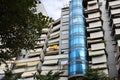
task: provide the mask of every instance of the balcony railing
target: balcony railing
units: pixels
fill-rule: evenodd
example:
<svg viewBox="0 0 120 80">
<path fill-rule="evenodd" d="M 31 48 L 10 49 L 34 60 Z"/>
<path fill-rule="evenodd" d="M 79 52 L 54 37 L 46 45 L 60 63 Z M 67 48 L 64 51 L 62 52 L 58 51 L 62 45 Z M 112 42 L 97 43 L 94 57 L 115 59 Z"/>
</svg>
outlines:
<svg viewBox="0 0 120 80">
<path fill-rule="evenodd" d="M 107 64 L 105 62 L 104 64 L 92 65 L 91 68 L 94 69 L 98 69 L 107 68 Z"/>
<path fill-rule="evenodd" d="M 100 50 L 98 51 L 89 51 L 89 56 L 95 56 L 104 55 L 105 54 L 105 50 Z"/>
<path fill-rule="evenodd" d="M 92 64 L 97 64 L 106 63 L 107 61 L 106 55 L 102 55 L 100 56 L 92 57 Z"/>
<path fill-rule="evenodd" d="M 91 44 L 91 50 L 98 50 L 105 49 L 105 44 L 103 43 L 97 43 L 95 44 Z"/>
</svg>

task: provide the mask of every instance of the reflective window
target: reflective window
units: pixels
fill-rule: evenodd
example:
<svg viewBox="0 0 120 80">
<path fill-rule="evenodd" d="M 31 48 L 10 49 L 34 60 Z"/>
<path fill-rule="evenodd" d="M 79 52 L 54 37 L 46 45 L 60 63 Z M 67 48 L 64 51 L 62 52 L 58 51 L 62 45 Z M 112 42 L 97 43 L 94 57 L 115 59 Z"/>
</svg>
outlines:
<svg viewBox="0 0 120 80">
<path fill-rule="evenodd" d="M 69 18 L 69 15 L 63 15 L 62 18 Z"/>
<path fill-rule="evenodd" d="M 69 17 L 65 18 L 62 18 L 62 22 L 68 22 L 69 21 Z"/>
<path fill-rule="evenodd" d="M 86 42 L 84 36 L 73 36 L 75 37 L 71 37 L 70 42 L 70 46 L 73 47 L 79 46 L 83 47 L 86 46 Z"/>
<path fill-rule="evenodd" d="M 75 26 L 71 28 L 70 35 L 77 34 L 85 35 L 85 31 L 84 27 L 81 27 L 81 25 L 75 25 Z"/>
<path fill-rule="evenodd" d="M 86 53 L 87 55 L 87 50 L 83 48 L 77 48 L 75 49 L 70 51 L 70 56 L 69 57 L 70 61 L 75 60 L 86 60 L 87 57 Z"/>
<path fill-rule="evenodd" d="M 84 63 L 76 61 L 77 62 L 73 62 L 69 64 L 69 68 L 70 66 L 69 71 L 69 76 L 79 74 L 85 74 L 87 66 L 87 63 Z"/>
<path fill-rule="evenodd" d="M 81 8 L 77 8 L 72 10 L 72 15 L 79 14 L 81 14 L 79 15 L 83 14 L 83 10 Z"/>
<path fill-rule="evenodd" d="M 74 18 L 73 19 L 73 23 L 78 23 L 78 22 L 82 24 L 83 26 L 84 22 L 83 16 L 78 16 Z M 74 21 L 75 19 L 76 21 L 77 22 Z"/>
<path fill-rule="evenodd" d="M 62 11 L 62 15 L 70 14 L 69 13 L 69 11 Z"/>
<path fill-rule="evenodd" d="M 72 6 L 78 6 L 83 7 L 82 2 L 82 0 L 76 0 L 72 1 L 71 5 L 72 3 Z"/>
<path fill-rule="evenodd" d="M 68 40 L 61 40 L 62 44 L 64 44 L 68 43 Z"/>
</svg>

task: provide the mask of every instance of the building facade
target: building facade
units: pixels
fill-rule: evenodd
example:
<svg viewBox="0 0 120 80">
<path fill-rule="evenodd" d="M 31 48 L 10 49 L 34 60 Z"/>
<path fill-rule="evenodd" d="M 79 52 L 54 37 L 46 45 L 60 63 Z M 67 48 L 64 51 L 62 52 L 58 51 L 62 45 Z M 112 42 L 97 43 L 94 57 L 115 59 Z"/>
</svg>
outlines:
<svg viewBox="0 0 120 80">
<path fill-rule="evenodd" d="M 61 9 L 61 14 L 59 40 L 59 55 L 57 56 L 58 60 L 58 66 L 65 65 L 66 65 L 66 77 L 62 77 L 62 80 L 73 80 L 80 79 L 85 74 L 85 70 L 90 66 L 93 69 L 101 71 L 105 73 L 109 76 L 113 78 L 118 78 L 119 76 L 119 31 L 119 12 L 119 0 L 114 1 L 100 0 L 71 0 L 68 6 Z M 66 58 L 60 58 L 61 55 L 66 55 Z M 112 12 L 111 10 L 112 8 Z M 115 8 L 115 12 L 114 10 Z"/>
<path fill-rule="evenodd" d="M 33 74 L 38 72 L 44 75 L 50 71 L 51 70 L 54 72 L 60 71 L 64 71 L 64 74 L 60 75 L 60 80 L 80 80 L 83 75 L 84 77 L 85 71 L 89 66 L 93 69 L 101 71 L 105 73 L 109 76 L 113 78 L 119 78 L 120 70 L 120 62 L 119 64 L 120 56 L 120 27 L 119 29 L 120 23 L 120 0 L 71 0 L 68 6 L 65 7 L 61 9 L 61 18 L 52 23 L 50 28 L 45 28 L 42 30 L 42 34 L 40 38 L 37 42 L 36 48 L 35 50 L 31 50 L 27 52 L 23 52 L 20 59 L 13 62 L 15 66 L 13 70 L 13 73 L 17 74 L 18 73 L 22 73 L 21 77 L 23 78 L 20 80 L 33 80 Z M 23 53 L 28 53 L 26 54 Z"/>
</svg>

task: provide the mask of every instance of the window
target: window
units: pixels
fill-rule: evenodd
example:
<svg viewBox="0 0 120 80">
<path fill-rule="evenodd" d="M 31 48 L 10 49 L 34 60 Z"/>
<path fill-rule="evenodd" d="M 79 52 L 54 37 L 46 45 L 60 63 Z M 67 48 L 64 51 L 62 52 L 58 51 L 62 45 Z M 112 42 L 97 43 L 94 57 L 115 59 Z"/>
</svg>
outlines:
<svg viewBox="0 0 120 80">
<path fill-rule="evenodd" d="M 62 15 L 70 14 L 69 13 L 69 11 L 62 11 Z"/>
<path fill-rule="evenodd" d="M 69 18 L 69 15 L 63 15 L 62 18 Z"/>
<path fill-rule="evenodd" d="M 63 36 L 64 34 L 68 34 L 70 32 L 66 31 L 62 31 Z"/>
<path fill-rule="evenodd" d="M 62 40 L 62 42 L 61 40 L 62 44 L 67 44 L 68 42 L 68 40 Z"/>
</svg>

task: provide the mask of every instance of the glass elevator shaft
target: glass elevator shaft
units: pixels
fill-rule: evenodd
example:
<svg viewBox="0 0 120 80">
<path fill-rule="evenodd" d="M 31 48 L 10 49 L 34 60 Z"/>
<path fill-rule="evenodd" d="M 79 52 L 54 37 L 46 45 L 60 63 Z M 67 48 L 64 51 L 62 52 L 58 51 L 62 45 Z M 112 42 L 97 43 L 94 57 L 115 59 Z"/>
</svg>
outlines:
<svg viewBox="0 0 120 80">
<path fill-rule="evenodd" d="M 84 14 L 83 1 L 81 0 L 72 0 L 70 3 L 70 18 L 69 25 L 70 23 L 69 38 L 69 49 L 70 47 L 69 54 L 69 77 L 79 75 L 84 75 L 87 67 L 87 50 L 86 46 L 87 48 L 86 43 L 87 42 L 86 39 L 87 41 L 86 36 L 86 32 L 85 25 Z"/>
</svg>

